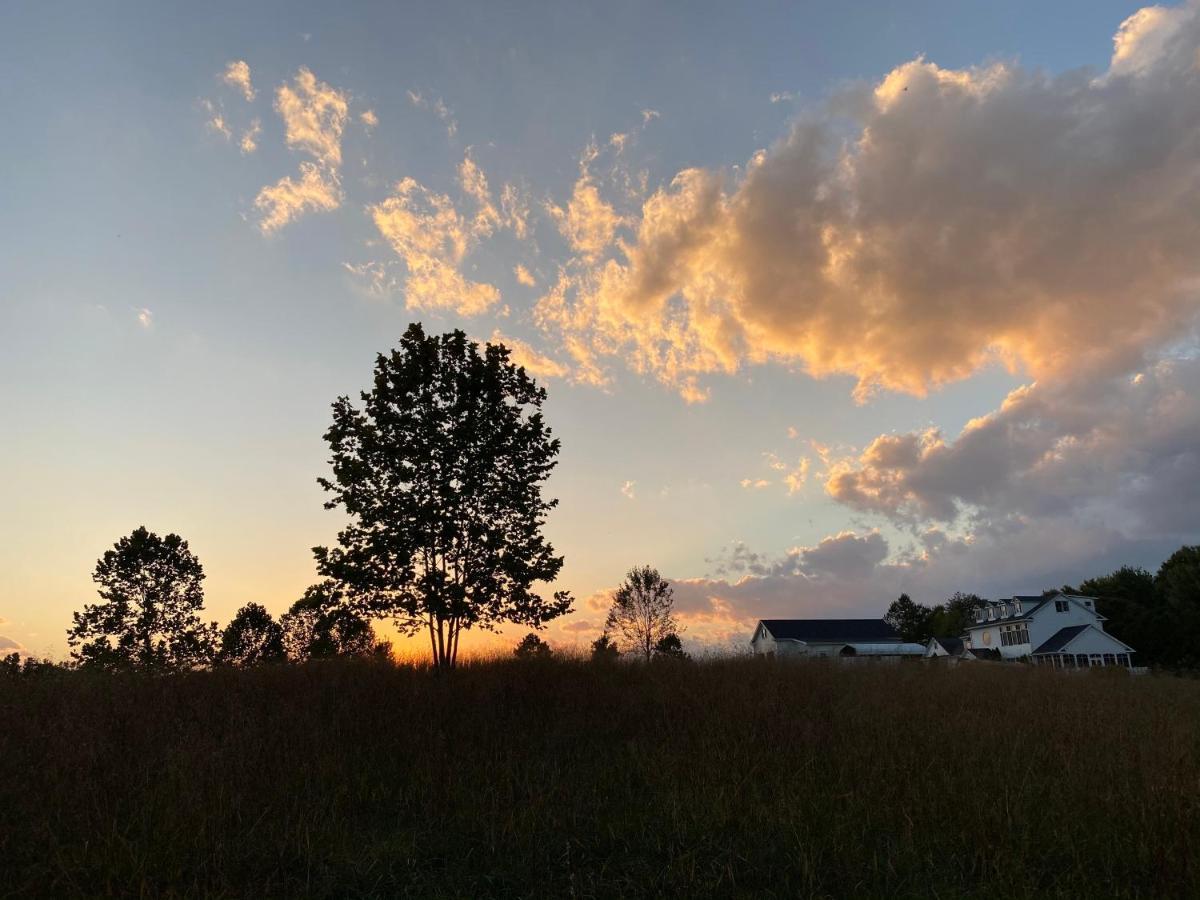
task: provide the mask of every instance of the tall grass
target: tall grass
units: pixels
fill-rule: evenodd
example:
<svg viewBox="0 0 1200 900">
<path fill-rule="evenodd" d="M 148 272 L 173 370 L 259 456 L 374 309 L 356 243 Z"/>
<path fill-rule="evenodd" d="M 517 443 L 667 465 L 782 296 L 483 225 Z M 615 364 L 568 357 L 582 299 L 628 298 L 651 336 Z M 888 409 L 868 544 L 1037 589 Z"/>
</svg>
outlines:
<svg viewBox="0 0 1200 900">
<path fill-rule="evenodd" d="M 776 664 L 753 660 L 638 666 L 551 660 L 473 663 L 445 678 L 411 667 L 345 662 L 152 678 L 67 675 L 0 682 L 0 894 L 58 896 L 109 894 L 160 896 L 778 896 L 1196 896 L 1200 883 L 1200 682 L 1091 673 L 1080 677 L 1016 666 Z"/>
</svg>

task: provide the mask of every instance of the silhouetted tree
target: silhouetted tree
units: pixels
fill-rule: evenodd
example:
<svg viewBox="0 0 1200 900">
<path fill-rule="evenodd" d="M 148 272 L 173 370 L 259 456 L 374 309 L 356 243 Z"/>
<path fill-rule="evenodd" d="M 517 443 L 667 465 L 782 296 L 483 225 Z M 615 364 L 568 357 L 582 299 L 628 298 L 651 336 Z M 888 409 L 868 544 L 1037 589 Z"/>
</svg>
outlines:
<svg viewBox="0 0 1200 900">
<path fill-rule="evenodd" d="M 571 595 L 562 591 L 545 600 L 532 585 L 556 579 L 563 562 L 541 533 L 546 516 L 558 501 L 542 499 L 541 487 L 553 468 L 560 447 L 539 412 L 547 394 L 523 370 L 511 363 L 505 346 L 487 343 L 483 351 L 461 331 L 430 337 L 414 322 L 403 336 L 399 349 L 377 357 L 372 390 L 361 393 L 361 409 L 344 396 L 333 403 L 333 423 L 325 435 L 332 451 L 332 478 L 318 480 L 333 496 L 326 508 L 342 507 L 351 519 L 334 549 L 314 548 L 319 570 L 350 588 L 361 607 L 374 615 L 391 616 L 404 634 L 427 632 L 436 666 L 453 667 L 462 631 L 472 627 L 491 629 L 504 622 L 537 626 L 569 610 Z"/>
<path fill-rule="evenodd" d="M 631 568 L 623 582 L 614 593 L 612 604 L 605 623 L 605 633 L 616 633 L 621 650 L 642 655 L 646 660 L 650 659 L 658 642 L 667 636 L 677 634 L 680 630 L 673 616 L 673 590 L 656 569 L 649 566 Z"/>
<path fill-rule="evenodd" d="M 927 606 L 916 603 L 906 594 L 901 594 L 899 598 L 890 605 L 883 619 L 899 632 L 903 640 L 909 642 L 923 642 L 929 639 L 933 622 L 934 610 Z"/>
<path fill-rule="evenodd" d="M 239 666 L 247 666 L 263 663 L 280 661 L 286 658 L 283 643 L 283 629 L 262 605 L 251 603 L 241 608 L 221 634 L 220 659 L 224 662 Z"/>
<path fill-rule="evenodd" d="M 984 603 L 977 595 L 956 592 L 953 596 L 931 610 L 930 620 L 927 629 L 929 637 L 957 637 L 964 633 L 969 625 L 974 623 L 975 610 Z"/>
<path fill-rule="evenodd" d="M 132 668 L 155 670 L 191 668 L 211 662 L 215 651 L 217 628 L 215 623 L 204 624 L 198 617 L 203 605 L 203 568 L 185 540 L 174 534 L 161 537 L 141 527 L 119 541 L 98 560 L 92 579 L 98 584 L 102 603 L 88 604 L 73 616 L 74 626 L 67 632 L 73 658 L 83 665 L 107 668 Z"/>
<path fill-rule="evenodd" d="M 603 632 L 591 645 L 591 656 L 594 661 L 609 661 L 617 659 L 619 655 L 619 650 L 616 644 L 611 638 L 607 632 Z"/>
<path fill-rule="evenodd" d="M 345 656 L 386 655 L 390 645 L 378 641 L 369 621 L 355 610 L 347 601 L 345 594 L 330 580 L 309 587 L 280 619 L 283 646 L 288 658 L 297 661 Z"/>
<path fill-rule="evenodd" d="M 535 633 L 531 632 L 520 641 L 514 651 L 514 655 L 520 658 L 548 658 L 553 652 L 550 646 Z"/>
<path fill-rule="evenodd" d="M 664 658 L 687 659 L 688 657 L 683 648 L 681 640 L 677 634 L 671 633 L 665 635 L 656 642 L 653 653 L 655 658 Z"/>
</svg>

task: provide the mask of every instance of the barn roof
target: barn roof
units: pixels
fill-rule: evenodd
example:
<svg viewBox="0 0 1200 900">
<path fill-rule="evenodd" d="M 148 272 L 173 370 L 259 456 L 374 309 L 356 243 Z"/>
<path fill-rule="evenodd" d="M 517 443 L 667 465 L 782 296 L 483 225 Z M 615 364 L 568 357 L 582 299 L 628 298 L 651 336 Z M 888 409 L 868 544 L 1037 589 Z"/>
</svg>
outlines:
<svg viewBox="0 0 1200 900">
<path fill-rule="evenodd" d="M 881 619 L 769 619 L 760 621 L 775 640 L 794 640 L 809 643 L 879 643 L 900 642 L 901 638 L 894 628 Z"/>
<path fill-rule="evenodd" d="M 937 642 L 949 655 L 960 655 L 963 647 L 963 642 L 960 638 L 948 637 L 936 637 L 932 639 Z"/>
<path fill-rule="evenodd" d="M 971 648 L 968 652 L 978 660 L 988 660 L 997 661 L 1002 660 L 1002 656 L 998 649 L 992 648 Z"/>
</svg>

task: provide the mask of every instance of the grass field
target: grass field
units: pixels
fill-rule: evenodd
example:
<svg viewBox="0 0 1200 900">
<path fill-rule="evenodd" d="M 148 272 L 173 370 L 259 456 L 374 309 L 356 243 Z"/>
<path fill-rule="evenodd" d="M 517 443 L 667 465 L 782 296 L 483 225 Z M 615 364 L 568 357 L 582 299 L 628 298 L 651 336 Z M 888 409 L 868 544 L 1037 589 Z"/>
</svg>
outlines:
<svg viewBox="0 0 1200 900">
<path fill-rule="evenodd" d="M 773 664 L 749 659 L 640 666 L 551 661 L 473 663 L 448 677 L 383 663 L 332 663 L 151 678 L 65 674 L 0 681 L 0 894 L 7 896 L 539 896 L 1196 896 L 1200 889 L 1200 681 L 1096 672 L 1075 676 L 1015 666 Z"/>
</svg>

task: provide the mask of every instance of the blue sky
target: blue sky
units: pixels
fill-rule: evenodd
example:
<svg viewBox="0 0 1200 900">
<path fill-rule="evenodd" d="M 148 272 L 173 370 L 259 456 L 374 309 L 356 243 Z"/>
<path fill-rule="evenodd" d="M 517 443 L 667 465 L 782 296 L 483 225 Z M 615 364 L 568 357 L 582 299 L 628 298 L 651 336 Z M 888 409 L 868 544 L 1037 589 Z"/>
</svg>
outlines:
<svg viewBox="0 0 1200 900">
<path fill-rule="evenodd" d="M 880 613 L 902 588 L 934 603 L 955 588 L 993 594 L 1035 590 L 1123 561 L 1152 565 L 1199 530 L 1191 512 L 1194 454 L 1196 192 L 1196 4 L 1141 14 L 1112 41 L 1137 5 L 1090 2 L 1054 4 L 540 4 L 318 5 L 9 4 L 0 15 L 0 399 L 5 421 L 6 514 L 0 519 L 0 636 L 31 651 L 61 655 L 71 611 L 91 599 L 90 569 L 103 549 L 138 525 L 185 535 L 206 565 L 209 611 L 221 621 L 252 600 L 280 613 L 315 579 L 309 547 L 331 540 L 338 524 L 318 490 L 329 402 L 368 383 L 373 354 L 392 346 L 410 321 L 518 341 L 549 388 L 548 418 L 565 446 L 551 488 L 563 502 L 549 524 L 579 611 L 551 631 L 559 642 L 592 638 L 605 591 L 632 565 L 651 562 L 676 581 L 692 638 L 727 641 L 760 614 Z M 290 207 L 273 226 L 265 190 L 309 173 L 325 208 Z M 474 308 L 449 293 L 462 284 L 485 286 Z M 438 277 L 418 296 L 411 273 L 422 265 Z"/>
</svg>

